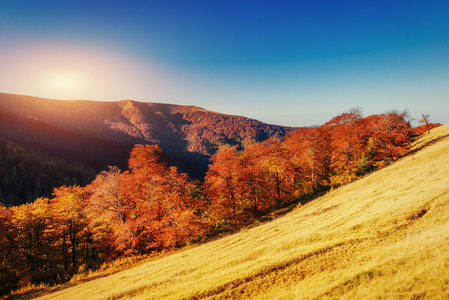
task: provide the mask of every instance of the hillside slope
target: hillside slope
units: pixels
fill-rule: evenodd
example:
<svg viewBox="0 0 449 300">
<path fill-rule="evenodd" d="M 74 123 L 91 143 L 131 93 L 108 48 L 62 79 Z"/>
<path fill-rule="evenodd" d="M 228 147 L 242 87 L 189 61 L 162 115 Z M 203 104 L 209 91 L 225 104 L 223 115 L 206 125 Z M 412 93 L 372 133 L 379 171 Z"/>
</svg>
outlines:
<svg viewBox="0 0 449 300">
<path fill-rule="evenodd" d="M 304 299 L 331 298 L 352 299 L 374 299 L 378 298 L 417 299 L 422 297 L 444 299 L 449 298 L 449 175 L 449 124 L 435 129 L 416 142 L 412 150 L 413 154 L 382 170 L 334 191 L 295 210 L 284 217 L 234 235 L 164 257 L 147 261 L 133 268 L 105 277 L 64 289 L 43 297 L 50 299 L 102 299 L 111 298 L 172 299 L 199 298 Z"/>
<path fill-rule="evenodd" d="M 51 155 L 57 155 L 71 161 L 84 162 L 98 169 L 111 164 L 126 168 L 130 150 L 134 144 L 158 144 L 169 162 L 195 178 L 202 178 L 207 169 L 209 158 L 222 144 L 241 145 L 253 141 L 262 141 L 272 137 L 281 137 L 292 128 L 267 124 L 248 118 L 222 114 L 206 110 L 199 107 L 154 103 L 146 103 L 128 100 L 114 102 L 79 100 L 67 101 L 47 99 L 28 96 L 0 93 L 0 135 L 5 137 L 20 145 L 39 149 Z"/>
</svg>

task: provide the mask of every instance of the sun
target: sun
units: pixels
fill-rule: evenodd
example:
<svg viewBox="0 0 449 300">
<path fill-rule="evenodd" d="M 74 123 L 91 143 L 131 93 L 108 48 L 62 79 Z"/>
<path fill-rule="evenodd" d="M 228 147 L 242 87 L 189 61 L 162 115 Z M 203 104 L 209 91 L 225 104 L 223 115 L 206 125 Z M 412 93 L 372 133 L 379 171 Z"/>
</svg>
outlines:
<svg viewBox="0 0 449 300">
<path fill-rule="evenodd" d="M 41 88 L 44 94 L 52 98 L 61 99 L 73 99 L 78 98 L 83 91 L 85 86 L 85 80 L 81 72 L 76 72 L 76 70 L 53 70 L 41 75 Z"/>
<path fill-rule="evenodd" d="M 76 85 L 75 80 L 69 76 L 65 75 L 61 75 L 63 76 L 56 76 L 53 78 L 51 78 L 51 82 L 50 83 L 54 88 L 61 89 L 66 89 L 72 87 Z"/>
<path fill-rule="evenodd" d="M 68 71 L 64 72 L 56 72 L 49 74 L 48 75 L 48 83 L 51 88 L 55 89 L 55 91 L 64 91 L 73 90 L 77 88 L 79 88 L 80 83 L 80 79 L 78 75 L 76 73 Z"/>
</svg>

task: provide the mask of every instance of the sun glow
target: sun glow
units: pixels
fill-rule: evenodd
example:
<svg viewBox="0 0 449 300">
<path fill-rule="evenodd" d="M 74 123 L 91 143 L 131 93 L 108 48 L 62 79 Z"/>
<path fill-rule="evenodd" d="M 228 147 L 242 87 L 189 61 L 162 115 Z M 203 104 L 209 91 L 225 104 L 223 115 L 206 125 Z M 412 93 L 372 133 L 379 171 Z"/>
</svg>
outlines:
<svg viewBox="0 0 449 300">
<path fill-rule="evenodd" d="M 57 76 L 51 80 L 51 85 L 55 88 L 60 89 L 64 89 L 72 87 L 76 85 L 76 83 L 73 78 L 71 78 L 68 76 Z"/>
<path fill-rule="evenodd" d="M 82 47 L 77 45 L 45 43 L 37 43 L 32 46 L 19 44 L 7 45 L 5 50 L 0 49 L 0 64 L 2 68 L 0 75 L 0 91 L 16 94 L 22 94 L 54 99 L 67 100 L 85 99 L 92 100 L 120 100 L 125 99 L 144 100 L 150 95 L 154 98 L 166 98 L 165 92 L 172 86 L 181 86 L 186 81 L 178 80 L 178 74 L 168 71 L 157 64 L 142 62 L 112 51 L 107 51 L 94 47 Z"/>
<path fill-rule="evenodd" d="M 40 79 L 41 88 L 47 92 L 45 93 L 52 95 L 57 98 L 64 99 L 71 99 L 78 98 L 77 95 L 79 95 L 80 91 L 84 90 L 85 86 L 86 77 L 81 72 L 74 70 L 49 70 L 41 75 L 41 81 Z"/>
</svg>

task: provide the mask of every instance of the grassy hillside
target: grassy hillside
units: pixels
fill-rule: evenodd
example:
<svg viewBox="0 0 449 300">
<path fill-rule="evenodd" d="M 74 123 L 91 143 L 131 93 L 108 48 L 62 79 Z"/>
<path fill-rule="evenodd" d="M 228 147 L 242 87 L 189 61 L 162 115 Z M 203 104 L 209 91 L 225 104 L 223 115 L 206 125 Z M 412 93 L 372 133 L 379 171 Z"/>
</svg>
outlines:
<svg viewBox="0 0 449 300">
<path fill-rule="evenodd" d="M 449 292 L 449 125 L 435 129 L 416 142 L 411 154 L 393 165 L 315 200 L 276 220 L 203 245 L 160 258 L 146 261 L 135 267 L 112 275 L 60 290 L 43 297 L 50 299 L 115 299 L 120 298 L 163 299 L 203 298 L 300 299 L 332 298 L 353 299 L 374 299 L 378 298 L 411 299 L 427 298 L 448 299 Z"/>
</svg>

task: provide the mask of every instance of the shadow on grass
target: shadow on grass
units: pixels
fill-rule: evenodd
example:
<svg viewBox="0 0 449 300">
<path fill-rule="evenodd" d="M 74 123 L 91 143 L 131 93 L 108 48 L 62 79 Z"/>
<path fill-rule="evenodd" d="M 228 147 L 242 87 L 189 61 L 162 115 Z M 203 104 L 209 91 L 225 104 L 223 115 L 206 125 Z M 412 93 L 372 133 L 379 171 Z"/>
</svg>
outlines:
<svg viewBox="0 0 449 300">
<path fill-rule="evenodd" d="M 417 147 L 413 149 L 412 149 L 407 153 L 407 157 L 408 156 L 412 155 L 422 150 L 427 147 L 432 145 L 444 139 L 449 138 L 449 134 L 445 134 L 447 135 L 443 135 L 431 140 L 424 142 Z"/>
<path fill-rule="evenodd" d="M 298 207 L 298 205 L 302 206 L 312 201 L 325 195 L 330 189 L 330 187 L 324 187 L 319 190 L 307 195 L 302 196 L 294 201 L 284 204 L 283 206 L 257 218 L 253 223 L 245 228 L 250 228 L 258 226 L 259 224 L 268 222 L 276 219 L 285 215 L 293 210 Z"/>
</svg>

